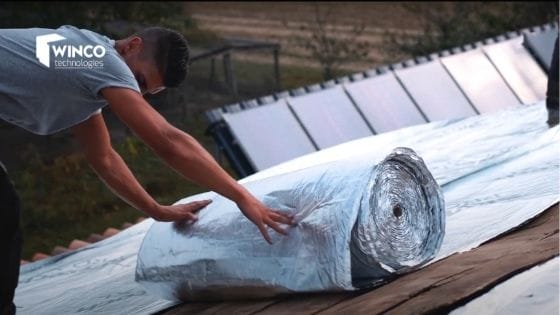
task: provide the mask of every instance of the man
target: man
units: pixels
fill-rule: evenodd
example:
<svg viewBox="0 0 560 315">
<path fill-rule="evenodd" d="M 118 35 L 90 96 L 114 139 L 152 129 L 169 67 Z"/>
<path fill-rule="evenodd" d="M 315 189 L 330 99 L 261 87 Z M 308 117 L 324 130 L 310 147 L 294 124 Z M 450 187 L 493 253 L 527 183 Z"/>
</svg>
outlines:
<svg viewBox="0 0 560 315">
<path fill-rule="evenodd" d="M 245 216 L 256 225 L 266 240 L 271 243 L 266 226 L 282 234 L 287 233 L 279 224 L 294 224 L 293 219 L 266 207 L 226 173 L 194 138 L 171 125 L 146 102 L 142 95 L 146 93 L 156 93 L 168 87 L 177 87 L 186 77 L 189 53 L 185 39 L 177 32 L 157 27 L 145 29 L 130 37 L 115 41 L 90 31 L 66 25 L 56 29 L 0 29 L 0 118 L 37 134 L 45 135 L 69 128 L 80 143 L 87 160 L 100 178 L 114 193 L 131 205 L 159 221 L 196 220 L 196 212 L 208 205 L 208 200 L 173 206 L 160 205 L 143 189 L 122 159 L 112 147 L 108 131 L 100 111 L 106 105 L 167 164 L 189 179 L 234 201 Z M 1 238 L 0 243 L 1 313 L 15 313 L 13 297 L 18 278 L 21 246 L 19 222 L 19 200 L 3 168 L 0 172 L 0 212 Z"/>
</svg>

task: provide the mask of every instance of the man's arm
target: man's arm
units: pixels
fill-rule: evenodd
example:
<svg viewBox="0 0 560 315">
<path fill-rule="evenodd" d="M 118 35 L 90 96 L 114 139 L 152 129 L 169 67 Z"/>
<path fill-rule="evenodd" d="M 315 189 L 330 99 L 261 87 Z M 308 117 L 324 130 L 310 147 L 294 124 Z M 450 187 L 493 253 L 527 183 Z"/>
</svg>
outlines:
<svg viewBox="0 0 560 315">
<path fill-rule="evenodd" d="M 286 233 L 277 223 L 294 224 L 293 219 L 287 215 L 276 212 L 265 206 L 223 170 L 212 157 L 194 138 L 171 125 L 148 104 L 139 93 L 125 88 L 104 88 L 101 93 L 109 103 L 113 112 L 149 146 L 163 160 L 174 169 L 187 178 L 198 184 L 214 191 L 235 202 L 246 217 L 256 225 L 266 240 L 271 243 L 265 224 L 280 233 Z"/>
<path fill-rule="evenodd" d="M 120 156 L 111 146 L 110 139 L 105 123 L 101 114 L 98 114 L 91 117 L 87 120 L 73 127 L 72 131 L 81 145 L 86 158 L 89 163 L 98 175 L 113 192 L 130 205 L 144 212 L 155 219 L 161 221 L 192 220 L 196 220 L 194 213 L 207 205 L 210 201 L 200 201 L 182 205 L 170 206 L 163 206 L 159 204 L 144 190 Z"/>
</svg>

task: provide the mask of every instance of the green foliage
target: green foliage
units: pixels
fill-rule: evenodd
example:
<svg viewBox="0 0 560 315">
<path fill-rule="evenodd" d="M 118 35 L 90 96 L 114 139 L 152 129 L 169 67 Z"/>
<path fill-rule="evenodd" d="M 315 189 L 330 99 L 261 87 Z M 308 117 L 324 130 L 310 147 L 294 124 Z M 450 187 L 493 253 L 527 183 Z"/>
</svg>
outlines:
<svg viewBox="0 0 560 315">
<path fill-rule="evenodd" d="M 404 7 L 422 21 L 423 31 L 421 35 L 400 33 L 385 33 L 386 55 L 391 59 L 387 62 L 394 62 L 404 58 L 428 54 L 482 40 L 511 31 L 552 22 L 558 14 L 558 2 L 538 2 L 444 2 L 428 3 L 424 2 L 403 4 Z"/>
<path fill-rule="evenodd" d="M 273 65 L 253 62 L 244 58 L 238 58 L 234 52 L 232 55 L 233 62 L 233 66 L 238 86 L 239 96 L 235 97 L 231 96 L 225 84 L 225 78 L 221 66 L 221 59 L 216 58 L 216 67 L 214 71 L 214 76 L 211 75 L 211 69 L 210 60 L 204 60 L 198 61 L 190 66 L 190 72 L 187 78 L 185 86 L 189 90 L 188 97 L 189 103 L 200 103 L 204 104 L 206 109 L 278 92 L 275 82 L 273 69 Z M 280 74 L 281 90 L 287 90 L 323 81 L 323 71 L 319 68 L 304 66 L 285 65 L 281 67 Z M 341 69 L 334 69 L 331 73 L 336 77 L 349 74 L 349 72 Z M 272 53 L 270 57 L 272 61 Z"/>
<path fill-rule="evenodd" d="M 51 161 L 46 161 L 40 156 L 35 148 L 30 146 L 22 158 L 28 162 L 25 167 L 11 175 L 22 202 L 22 222 L 25 236 L 24 257 L 29 257 L 34 251 L 48 251 L 57 245 L 65 245 L 75 238 L 85 238 L 92 233 L 100 233 L 110 226 L 118 227 L 126 221 L 135 222 L 138 217 L 146 215 L 132 208 L 118 198 L 106 187 L 92 170 L 81 154 L 73 154 L 60 156 Z M 148 147 L 135 138 L 128 138 L 114 147 L 127 163 L 140 182 L 155 199 L 164 204 L 170 204 L 184 197 L 201 192 L 204 189 L 189 182 L 161 163 Z"/>
<path fill-rule="evenodd" d="M 50 164 L 46 164 L 31 146 L 22 158 L 28 161 L 27 167 L 15 178 L 16 187 L 22 200 L 33 200 L 38 204 L 29 210 L 24 206 L 24 211 L 29 221 L 23 224 L 33 227 L 41 227 L 61 218 L 73 219 L 79 217 L 90 217 L 102 210 L 95 198 L 91 199 L 83 198 L 76 192 L 81 191 L 97 196 L 103 196 L 103 192 L 98 185 L 89 185 L 95 175 L 89 170 L 81 157 L 74 155 L 55 158 Z M 68 203 L 73 207 L 61 207 L 60 203 Z M 67 211 L 72 208 L 78 209 L 75 211 Z"/>
</svg>

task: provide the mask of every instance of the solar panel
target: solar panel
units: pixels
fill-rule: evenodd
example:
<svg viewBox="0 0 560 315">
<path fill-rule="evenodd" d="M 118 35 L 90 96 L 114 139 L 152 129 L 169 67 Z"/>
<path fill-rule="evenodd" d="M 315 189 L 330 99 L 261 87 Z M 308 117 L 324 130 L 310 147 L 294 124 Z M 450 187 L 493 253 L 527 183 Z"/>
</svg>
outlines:
<svg viewBox="0 0 560 315">
<path fill-rule="evenodd" d="M 480 49 L 476 49 L 470 51 L 441 58 L 440 60 L 478 111 L 484 113 L 494 112 L 507 107 L 513 106 L 520 103 L 516 97 L 493 65 Z"/>
<path fill-rule="evenodd" d="M 555 26 L 541 31 L 528 33 L 524 34 L 524 44 L 533 54 L 544 69 L 548 72 L 551 63 L 554 47 L 555 41 L 558 35 L 558 28 L 555 24 Z"/>
<path fill-rule="evenodd" d="M 484 51 L 505 80 L 524 104 L 530 104 L 545 99 L 546 95 L 547 81 L 547 76 L 526 49 L 522 46 L 523 37 L 519 37 L 495 44 L 483 47 Z"/>
<path fill-rule="evenodd" d="M 343 84 L 346 90 L 355 102 L 358 107 L 375 132 L 380 133 L 408 126 L 425 123 L 426 121 L 418 109 L 397 80 L 392 72 L 354 82 Z"/>
<path fill-rule="evenodd" d="M 339 85 L 335 87 L 296 97 L 288 98 L 288 102 L 311 137 L 320 149 L 326 148 L 338 144 L 360 138 L 372 135 L 372 131 L 362 117 L 344 91 Z"/>
<path fill-rule="evenodd" d="M 223 118 L 228 125 L 232 133 L 237 140 L 256 170 L 262 170 L 266 168 L 302 155 L 316 151 L 314 146 L 288 107 L 284 99 L 271 104 L 262 106 L 230 114 L 228 113 L 223 114 Z"/>
<path fill-rule="evenodd" d="M 396 75 L 419 107 L 430 121 L 435 121 L 440 120 L 466 117 L 478 114 L 473 107 L 438 60 L 394 71 Z"/>
</svg>

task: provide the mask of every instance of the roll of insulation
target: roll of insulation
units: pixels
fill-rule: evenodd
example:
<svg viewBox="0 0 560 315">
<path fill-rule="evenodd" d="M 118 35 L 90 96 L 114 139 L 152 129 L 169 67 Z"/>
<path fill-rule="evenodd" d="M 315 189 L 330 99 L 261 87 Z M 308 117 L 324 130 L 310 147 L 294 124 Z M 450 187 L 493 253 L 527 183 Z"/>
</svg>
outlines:
<svg viewBox="0 0 560 315">
<path fill-rule="evenodd" d="M 382 282 L 393 275 L 411 271 L 433 258 L 442 243 L 445 229 L 445 211 L 443 193 L 422 160 L 413 150 L 406 148 L 397 148 L 376 167 L 368 183 L 352 233 L 350 249 L 352 257 L 352 275 L 354 287 L 370 287 Z"/>
<path fill-rule="evenodd" d="M 137 260 L 136 279 L 151 293 L 170 300 L 196 301 L 201 300 L 220 300 L 270 297 L 285 293 L 339 291 L 374 286 L 396 275 L 413 270 L 435 256 L 442 242 L 445 228 L 445 216 L 443 194 L 421 158 L 409 148 L 397 148 L 382 161 L 375 161 L 366 156 L 328 163 L 244 184 L 247 189 L 271 208 L 294 215 L 298 225 L 288 228 L 288 236 L 281 236 L 272 231 L 273 245 L 266 243 L 257 229 L 239 210 L 234 203 L 216 194 L 212 194 L 213 203 L 199 213 L 199 220 L 193 224 L 155 222 L 144 238 Z M 203 198 L 194 196 L 180 201 L 184 203 Z"/>
</svg>

